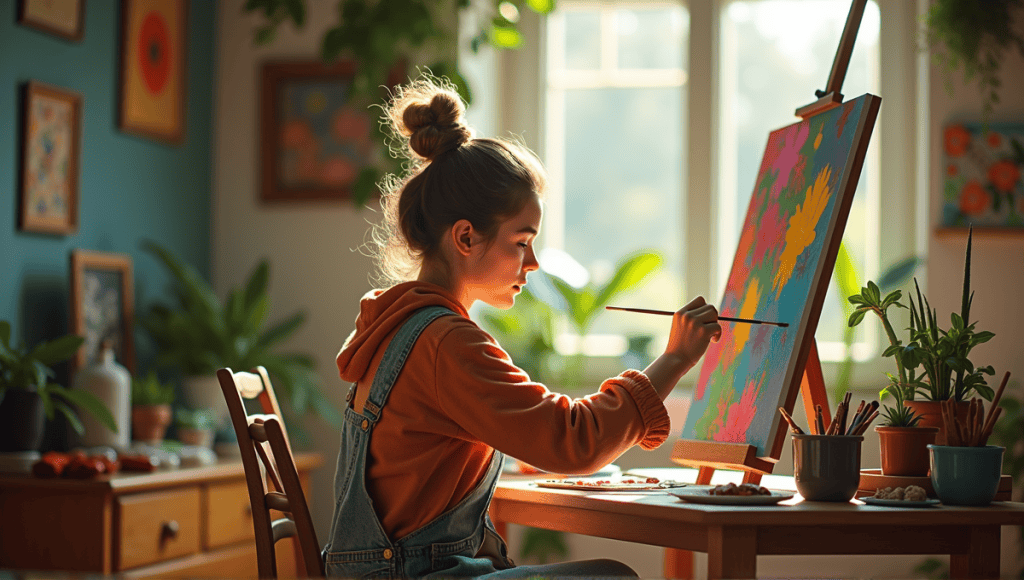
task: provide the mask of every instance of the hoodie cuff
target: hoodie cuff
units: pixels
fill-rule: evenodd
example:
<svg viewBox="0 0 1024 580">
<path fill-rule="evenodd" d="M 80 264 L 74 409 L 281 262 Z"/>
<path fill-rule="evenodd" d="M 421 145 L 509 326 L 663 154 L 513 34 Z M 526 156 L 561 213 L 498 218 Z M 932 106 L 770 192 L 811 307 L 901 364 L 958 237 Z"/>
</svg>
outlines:
<svg viewBox="0 0 1024 580">
<path fill-rule="evenodd" d="M 625 371 L 611 381 L 627 391 L 633 399 L 640 412 L 645 427 L 643 436 L 638 444 L 645 450 L 651 450 L 658 447 L 666 441 L 671 429 L 671 424 L 668 412 L 663 402 L 656 392 L 648 377 L 641 371 L 631 369 Z"/>
</svg>

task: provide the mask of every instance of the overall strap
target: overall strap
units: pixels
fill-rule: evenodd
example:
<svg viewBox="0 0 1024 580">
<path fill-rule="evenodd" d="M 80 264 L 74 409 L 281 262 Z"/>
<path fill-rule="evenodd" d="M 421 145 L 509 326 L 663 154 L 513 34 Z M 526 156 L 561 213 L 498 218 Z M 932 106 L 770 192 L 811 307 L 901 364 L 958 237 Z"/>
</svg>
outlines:
<svg viewBox="0 0 1024 580">
<path fill-rule="evenodd" d="M 407 357 L 422 331 L 434 320 L 443 315 L 456 313 L 445 306 L 429 306 L 417 310 L 401 327 L 389 344 L 379 365 L 362 412 L 371 422 L 376 422 L 393 386 L 403 367 Z"/>
</svg>

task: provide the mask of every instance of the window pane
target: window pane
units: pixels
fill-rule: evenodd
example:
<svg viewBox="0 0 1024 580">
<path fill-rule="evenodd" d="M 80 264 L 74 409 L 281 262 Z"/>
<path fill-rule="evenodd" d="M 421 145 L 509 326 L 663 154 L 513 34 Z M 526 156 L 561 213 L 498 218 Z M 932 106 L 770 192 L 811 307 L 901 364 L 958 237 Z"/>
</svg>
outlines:
<svg viewBox="0 0 1024 580">
<path fill-rule="evenodd" d="M 566 70 L 592 70 L 600 68 L 601 53 L 600 46 L 600 11 L 568 11 L 564 14 L 565 46 L 564 62 Z"/>
<path fill-rule="evenodd" d="M 648 9 L 621 9 L 616 11 L 615 17 L 618 46 L 618 64 L 620 68 L 647 69 L 664 69 L 681 68 L 685 57 L 684 32 L 688 27 L 688 22 L 684 22 L 685 11 L 670 7 Z"/>
<path fill-rule="evenodd" d="M 678 308 L 681 258 L 679 227 L 682 170 L 681 113 L 681 88 L 606 88 L 565 91 L 565 250 L 590 271 L 593 277 L 608 279 L 616 260 L 639 249 L 655 249 L 663 254 L 668 272 L 663 279 L 647 285 L 647 292 L 630 300 L 646 307 Z M 620 316 L 602 316 L 593 332 L 622 332 L 627 325 Z M 652 328 L 665 328 L 664 320 L 648 321 Z M 632 317 L 627 324 L 643 323 L 639 317 Z"/>
<path fill-rule="evenodd" d="M 725 5 L 722 16 L 721 83 L 720 211 L 721 251 L 718 257 L 719 286 L 724 284 L 750 199 L 768 135 L 771 131 L 798 121 L 794 110 L 815 100 L 815 90 L 825 88 L 850 6 L 848 0 L 736 0 Z M 870 178 L 877 172 L 869 149 L 845 230 L 844 245 L 852 256 L 861 284 L 877 274 L 867 268 L 877 268 L 877 230 L 877 189 Z M 879 12 L 876 2 L 867 4 L 842 90 L 846 101 L 866 93 L 878 94 L 879 73 L 878 50 Z M 819 342 L 842 341 L 845 328 L 841 297 L 830 287 L 816 333 Z M 879 128 L 877 122 L 871 142 L 872 150 L 877 147 Z"/>
</svg>

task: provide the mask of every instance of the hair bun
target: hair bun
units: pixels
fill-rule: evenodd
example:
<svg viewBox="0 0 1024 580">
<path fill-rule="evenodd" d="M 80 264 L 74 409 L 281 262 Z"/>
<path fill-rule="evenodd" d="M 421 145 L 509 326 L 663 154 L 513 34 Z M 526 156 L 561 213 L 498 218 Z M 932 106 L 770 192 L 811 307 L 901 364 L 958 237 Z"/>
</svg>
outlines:
<svg viewBox="0 0 1024 580">
<path fill-rule="evenodd" d="M 472 130 L 463 122 L 464 106 L 460 97 L 452 91 L 434 86 L 428 94 L 403 94 L 410 101 L 401 112 L 400 131 L 409 137 L 409 146 L 416 155 L 428 160 L 432 160 L 442 153 L 456 148 L 472 139 Z"/>
</svg>

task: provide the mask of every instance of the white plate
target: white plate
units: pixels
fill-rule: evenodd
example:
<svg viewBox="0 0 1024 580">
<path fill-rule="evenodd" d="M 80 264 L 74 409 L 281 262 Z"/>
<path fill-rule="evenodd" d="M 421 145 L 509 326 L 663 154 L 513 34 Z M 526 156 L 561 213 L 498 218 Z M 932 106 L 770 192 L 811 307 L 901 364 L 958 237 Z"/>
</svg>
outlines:
<svg viewBox="0 0 1024 580">
<path fill-rule="evenodd" d="M 547 480 L 533 482 L 539 487 L 558 489 L 565 489 L 595 491 L 639 491 L 662 490 L 683 487 L 685 483 L 670 481 L 663 481 L 659 483 L 626 483 L 614 482 L 598 484 L 596 480 L 582 480 L 578 478 L 567 478 L 563 479 Z"/>
<path fill-rule="evenodd" d="M 703 489 L 669 489 L 669 493 L 687 502 L 703 504 L 726 505 L 772 505 L 793 498 L 794 494 L 790 492 L 772 491 L 770 495 L 752 495 L 748 496 L 730 495 L 712 495 L 708 493 L 710 488 Z"/>
<path fill-rule="evenodd" d="M 890 499 L 883 499 L 867 496 L 859 499 L 867 504 L 871 505 L 893 507 L 928 507 L 938 505 L 941 501 L 932 498 L 921 501 L 913 501 Z"/>
</svg>

